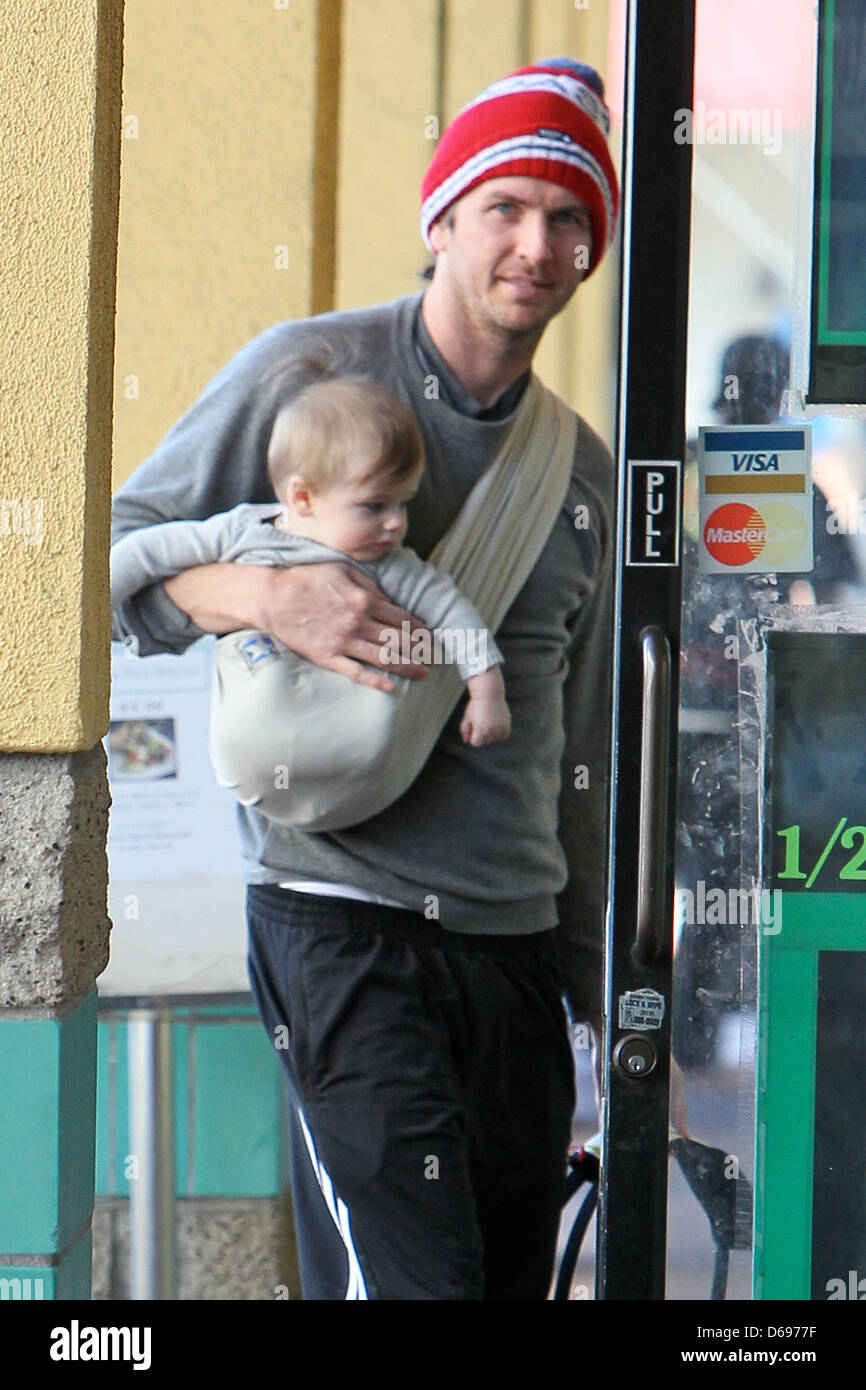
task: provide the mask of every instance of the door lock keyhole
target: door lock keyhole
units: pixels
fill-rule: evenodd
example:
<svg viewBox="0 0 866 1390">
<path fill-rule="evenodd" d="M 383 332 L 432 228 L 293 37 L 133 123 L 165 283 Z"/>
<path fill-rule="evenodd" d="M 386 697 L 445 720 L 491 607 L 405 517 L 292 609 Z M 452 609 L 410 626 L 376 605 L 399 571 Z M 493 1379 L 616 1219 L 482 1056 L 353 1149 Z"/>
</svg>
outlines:
<svg viewBox="0 0 866 1390">
<path fill-rule="evenodd" d="M 624 1074 L 634 1079 L 648 1076 L 655 1068 L 657 1061 L 657 1050 L 652 1041 L 643 1035 L 631 1034 L 620 1039 L 615 1048 L 612 1061 Z"/>
</svg>

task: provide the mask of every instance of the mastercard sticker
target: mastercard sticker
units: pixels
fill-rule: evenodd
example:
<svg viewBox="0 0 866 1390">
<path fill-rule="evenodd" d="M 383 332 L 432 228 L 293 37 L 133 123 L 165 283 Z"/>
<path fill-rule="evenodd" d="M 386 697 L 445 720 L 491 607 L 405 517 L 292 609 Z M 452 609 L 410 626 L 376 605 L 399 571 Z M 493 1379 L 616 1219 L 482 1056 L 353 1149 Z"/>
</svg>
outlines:
<svg viewBox="0 0 866 1390">
<path fill-rule="evenodd" d="M 700 500 L 700 569 L 705 572 L 810 572 L 813 567 L 813 510 L 810 427 L 774 425 L 731 428 L 701 427 L 699 434 Z"/>
</svg>

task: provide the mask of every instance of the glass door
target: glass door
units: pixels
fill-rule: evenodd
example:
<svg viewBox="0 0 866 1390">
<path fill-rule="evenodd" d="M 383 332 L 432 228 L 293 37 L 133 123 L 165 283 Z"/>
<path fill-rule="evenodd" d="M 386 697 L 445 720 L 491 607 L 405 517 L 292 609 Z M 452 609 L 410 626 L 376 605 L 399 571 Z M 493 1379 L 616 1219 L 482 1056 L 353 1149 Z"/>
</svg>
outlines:
<svg viewBox="0 0 866 1390">
<path fill-rule="evenodd" d="M 866 146 L 861 117 L 866 68 L 866 15 L 854 0 L 707 0 L 662 6 L 630 4 L 624 185 L 623 343 L 618 458 L 621 480 L 604 1105 L 605 1136 L 598 1238 L 598 1295 L 610 1299 L 834 1299 L 866 1295 L 866 1215 L 859 1124 L 866 1102 L 858 1025 L 866 1004 L 866 739 L 860 671 L 866 621 L 866 438 L 863 418 Z"/>
</svg>

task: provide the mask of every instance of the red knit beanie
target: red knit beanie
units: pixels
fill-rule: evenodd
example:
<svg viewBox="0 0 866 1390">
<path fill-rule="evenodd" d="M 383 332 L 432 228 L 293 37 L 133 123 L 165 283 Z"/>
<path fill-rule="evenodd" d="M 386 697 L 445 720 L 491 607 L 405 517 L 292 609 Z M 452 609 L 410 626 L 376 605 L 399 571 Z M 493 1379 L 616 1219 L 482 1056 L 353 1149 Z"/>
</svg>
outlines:
<svg viewBox="0 0 866 1390">
<path fill-rule="evenodd" d="M 496 176 L 530 176 L 558 184 L 583 201 L 591 213 L 593 239 L 589 273 L 594 269 L 613 239 L 619 207 L 619 185 L 606 143 L 610 122 L 601 77 L 591 66 L 566 57 L 548 59 L 520 69 L 486 89 L 456 116 L 444 131 L 422 184 L 421 233 L 430 250 L 430 226 L 458 199 L 479 184 Z"/>
</svg>

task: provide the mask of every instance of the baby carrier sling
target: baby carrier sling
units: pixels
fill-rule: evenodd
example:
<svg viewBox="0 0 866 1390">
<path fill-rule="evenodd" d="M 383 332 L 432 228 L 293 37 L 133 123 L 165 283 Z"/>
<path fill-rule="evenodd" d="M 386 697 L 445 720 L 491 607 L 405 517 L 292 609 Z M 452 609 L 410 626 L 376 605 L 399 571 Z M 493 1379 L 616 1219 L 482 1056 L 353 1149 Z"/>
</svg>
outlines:
<svg viewBox="0 0 866 1390">
<path fill-rule="evenodd" d="M 396 676 L 392 693 L 369 688 L 298 656 L 276 639 L 251 629 L 222 636 L 216 643 L 209 743 L 211 758 L 220 784 L 231 789 L 242 805 L 251 806 L 279 823 L 310 831 L 345 828 L 373 817 L 401 796 L 420 773 L 462 691 L 463 682 L 454 664 L 433 665 L 422 682 Z M 478 609 L 489 629 L 494 633 L 538 559 L 564 501 L 573 468 L 577 423 L 575 415 L 532 375 L 506 441 L 473 488 L 456 520 L 428 558 L 449 576 Z"/>
</svg>

